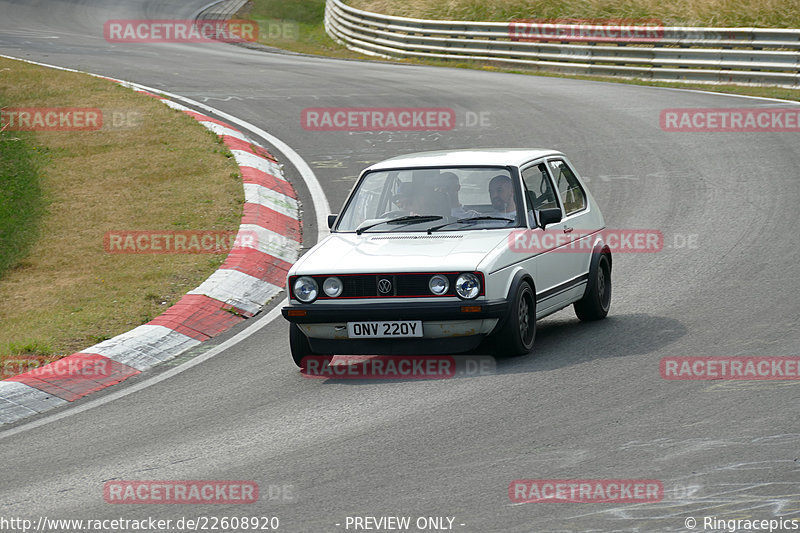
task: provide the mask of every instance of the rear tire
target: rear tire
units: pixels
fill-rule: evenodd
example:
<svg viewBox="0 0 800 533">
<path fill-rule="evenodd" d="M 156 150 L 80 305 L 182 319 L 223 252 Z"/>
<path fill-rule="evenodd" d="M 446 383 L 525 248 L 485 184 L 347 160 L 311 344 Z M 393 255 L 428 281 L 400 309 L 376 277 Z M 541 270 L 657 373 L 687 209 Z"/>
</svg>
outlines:
<svg viewBox="0 0 800 533">
<path fill-rule="evenodd" d="M 599 320 L 605 318 L 609 312 L 611 300 L 611 265 L 607 254 L 601 254 L 594 269 L 590 274 L 589 281 L 587 285 L 586 291 L 582 299 L 574 303 L 574 309 L 577 316 L 581 321 L 590 321 Z"/>
<path fill-rule="evenodd" d="M 495 358 L 502 358 L 516 357 L 528 354 L 532 349 L 534 342 L 536 330 L 536 299 L 532 288 L 529 282 L 525 281 L 520 284 L 514 297 L 507 321 L 496 335 Z"/>
</svg>

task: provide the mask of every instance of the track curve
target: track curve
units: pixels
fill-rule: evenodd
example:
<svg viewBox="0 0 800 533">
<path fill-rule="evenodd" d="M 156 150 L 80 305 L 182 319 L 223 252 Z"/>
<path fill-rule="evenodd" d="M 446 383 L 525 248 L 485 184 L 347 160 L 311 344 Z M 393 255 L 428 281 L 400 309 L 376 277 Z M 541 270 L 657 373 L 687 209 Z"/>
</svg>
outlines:
<svg viewBox="0 0 800 533">
<path fill-rule="evenodd" d="M 0 53 L 108 75 L 184 95 L 244 119 L 288 142 L 314 169 L 334 210 L 338 210 L 358 171 L 369 163 L 403 152 L 467 147 L 542 146 L 563 150 L 586 177 L 610 227 L 661 229 L 669 247 L 657 254 L 618 254 L 614 259 L 614 297 L 608 321 L 581 325 L 569 310 L 542 321 L 532 356 L 498 364 L 496 375 L 440 381 L 342 382 L 303 379 L 289 359 L 285 323 L 276 321 L 220 355 L 156 385 L 99 407 L 0 441 L 2 516 L 77 518 L 277 515 L 283 531 L 339 531 L 352 515 L 454 516 L 458 531 L 683 531 L 685 517 L 800 517 L 800 427 L 794 415 L 800 396 L 798 382 L 670 382 L 659 378 L 659 359 L 674 355 L 800 355 L 799 251 L 800 147 L 796 133 L 665 133 L 658 125 L 662 108 L 773 106 L 773 102 L 694 92 L 534 76 L 261 53 L 224 44 L 111 44 L 102 39 L 103 22 L 113 18 L 186 18 L 208 2 L 152 0 L 0 0 Z M 112 479 L 247 479 L 262 485 L 292 485 L 292 498 L 238 506 L 108 505 L 103 499 L 103 482 Z M 584 479 L 588 478 L 661 479 L 667 494 L 659 504 L 511 504 L 506 490 L 513 479 Z M 451 131 L 361 133 L 305 131 L 299 120 L 304 107 L 450 107 L 460 124 Z M 479 128 L 466 125 L 467 115 L 484 113 L 491 125 Z M 674 248 L 687 235 L 697 235 L 698 249 Z M 302 202 L 310 206 L 310 198 L 297 179 Z"/>
</svg>

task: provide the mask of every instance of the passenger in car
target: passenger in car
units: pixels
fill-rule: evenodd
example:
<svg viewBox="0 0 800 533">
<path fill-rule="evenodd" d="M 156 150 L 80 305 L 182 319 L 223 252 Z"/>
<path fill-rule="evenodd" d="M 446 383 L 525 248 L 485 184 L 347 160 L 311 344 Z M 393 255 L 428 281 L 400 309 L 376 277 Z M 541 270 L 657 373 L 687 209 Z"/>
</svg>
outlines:
<svg viewBox="0 0 800 533">
<path fill-rule="evenodd" d="M 435 190 L 446 194 L 448 199 L 448 204 L 451 209 L 454 209 L 462 207 L 459 198 L 460 184 L 458 176 L 452 172 L 442 172 L 435 181 Z"/>
<path fill-rule="evenodd" d="M 492 206 L 495 211 L 493 215 L 516 220 L 517 213 L 515 204 L 513 183 L 510 177 L 506 175 L 497 175 L 490 180 L 489 187 L 489 193 Z"/>
</svg>

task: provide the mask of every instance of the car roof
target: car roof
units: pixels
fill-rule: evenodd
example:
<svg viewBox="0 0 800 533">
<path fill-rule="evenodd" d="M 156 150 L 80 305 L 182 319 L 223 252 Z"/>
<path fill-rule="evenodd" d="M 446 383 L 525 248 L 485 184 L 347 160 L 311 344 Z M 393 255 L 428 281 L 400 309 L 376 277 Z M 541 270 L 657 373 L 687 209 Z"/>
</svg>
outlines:
<svg viewBox="0 0 800 533">
<path fill-rule="evenodd" d="M 365 170 L 378 170 L 396 168 L 462 166 L 481 166 L 486 165 L 509 166 L 519 166 L 534 159 L 546 156 L 556 155 L 563 156 L 561 152 L 550 149 L 518 148 L 508 148 L 504 149 L 474 149 L 420 152 L 397 156 L 372 165 Z"/>
</svg>

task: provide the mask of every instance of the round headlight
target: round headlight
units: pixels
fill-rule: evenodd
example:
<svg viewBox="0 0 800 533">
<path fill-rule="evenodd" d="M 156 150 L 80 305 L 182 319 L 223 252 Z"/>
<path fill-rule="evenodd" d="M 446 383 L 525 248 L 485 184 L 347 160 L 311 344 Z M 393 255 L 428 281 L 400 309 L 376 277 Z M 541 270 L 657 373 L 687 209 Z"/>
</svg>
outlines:
<svg viewBox="0 0 800 533">
<path fill-rule="evenodd" d="M 337 277 L 329 277 L 324 280 L 323 286 L 323 292 L 329 297 L 335 298 L 342 294 L 343 289 L 343 285 L 341 280 Z"/>
<path fill-rule="evenodd" d="M 318 287 L 317 283 L 313 278 L 306 276 L 301 276 L 295 281 L 294 288 L 295 297 L 300 301 L 304 303 L 309 303 L 315 300 L 318 294 Z"/>
<path fill-rule="evenodd" d="M 481 290 L 480 279 L 475 274 L 469 273 L 462 273 L 457 278 L 455 286 L 456 293 L 463 299 L 472 299 L 478 296 Z"/>
<path fill-rule="evenodd" d="M 431 277 L 429 281 L 429 289 L 433 294 L 438 295 L 443 295 L 448 291 L 449 287 L 449 281 L 445 276 L 437 274 Z"/>
</svg>

